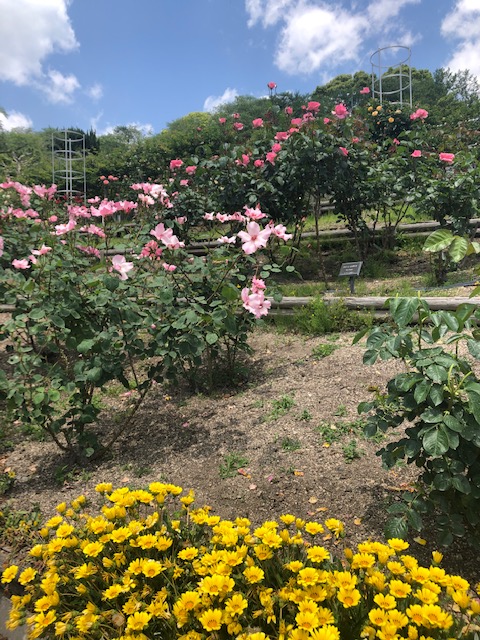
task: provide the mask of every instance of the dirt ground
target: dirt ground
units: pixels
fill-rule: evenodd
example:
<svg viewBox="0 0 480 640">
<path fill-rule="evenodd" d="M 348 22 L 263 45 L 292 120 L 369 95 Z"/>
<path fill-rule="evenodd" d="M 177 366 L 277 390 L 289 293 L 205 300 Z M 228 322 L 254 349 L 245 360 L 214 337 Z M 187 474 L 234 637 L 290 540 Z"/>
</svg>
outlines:
<svg viewBox="0 0 480 640">
<path fill-rule="evenodd" d="M 415 481 L 415 470 L 408 467 L 384 470 L 376 453 L 380 445 L 363 439 L 358 426 L 357 403 L 371 398 L 373 386 L 382 387 L 399 369 L 399 363 L 380 362 L 372 366 L 362 365 L 363 346 L 352 346 L 352 335 L 311 338 L 282 334 L 260 328 L 251 339 L 250 376 L 245 385 L 211 396 L 193 394 L 183 387 L 169 388 L 156 387 L 138 415 L 135 429 L 116 443 L 105 459 L 72 471 L 57 448 L 50 442 L 24 438 L 1 457 L 1 465 L 16 472 L 16 482 L 4 498 L 11 507 L 26 510 L 40 509 L 45 518 L 51 515 L 56 505 L 82 494 L 93 497 L 96 483 L 108 481 L 117 486 L 126 485 L 140 487 L 159 479 L 195 489 L 198 506 L 208 504 L 222 517 L 248 516 L 255 524 L 288 513 L 311 518 L 337 517 L 344 521 L 349 546 L 368 538 L 382 539 L 387 506 Z M 445 552 L 444 566 L 450 571 L 461 574 L 475 583 L 480 579 L 480 568 L 476 553 L 456 543 Z M 422 562 L 429 563 L 433 545 L 428 531 L 421 534 L 428 542 L 425 546 L 411 539 L 411 550 Z M 130 400 L 122 395 L 109 399 L 101 429 L 108 430 L 108 419 Z M 331 356 L 319 357 L 319 345 L 333 345 Z"/>
</svg>

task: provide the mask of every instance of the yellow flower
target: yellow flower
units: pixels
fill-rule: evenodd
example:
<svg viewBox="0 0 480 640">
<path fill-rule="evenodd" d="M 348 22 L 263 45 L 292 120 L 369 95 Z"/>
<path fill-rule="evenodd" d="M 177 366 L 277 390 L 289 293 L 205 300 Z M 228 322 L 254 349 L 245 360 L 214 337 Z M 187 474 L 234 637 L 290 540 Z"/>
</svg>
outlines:
<svg viewBox="0 0 480 640">
<path fill-rule="evenodd" d="M 452 594 L 452 598 L 457 605 L 461 608 L 463 609 L 467 609 L 470 605 L 471 600 L 466 591 L 454 591 Z"/>
<path fill-rule="evenodd" d="M 104 493 L 111 492 L 113 488 L 112 484 L 110 483 L 100 483 L 96 485 L 95 490 L 96 492 L 100 493 Z"/>
<path fill-rule="evenodd" d="M 159 562 L 154 560 L 146 560 L 143 564 L 142 571 L 145 576 L 149 578 L 153 578 L 161 573 L 165 570 L 165 566 Z"/>
<path fill-rule="evenodd" d="M 405 598 L 410 594 L 411 590 L 411 586 L 407 583 L 400 580 L 390 580 L 389 586 L 390 594 L 397 598 Z"/>
<path fill-rule="evenodd" d="M 363 553 L 359 553 L 353 555 L 351 567 L 355 569 L 359 568 L 364 569 L 370 568 L 370 567 L 374 566 L 375 562 L 375 557 L 371 554 Z"/>
<path fill-rule="evenodd" d="M 432 554 L 432 558 L 434 563 L 436 564 L 440 564 L 443 558 L 443 554 L 442 553 L 437 551 L 433 551 Z"/>
<path fill-rule="evenodd" d="M 320 523 L 316 522 L 308 522 L 305 526 L 305 531 L 311 535 L 314 535 L 325 532 L 323 527 Z"/>
<path fill-rule="evenodd" d="M 108 600 L 113 599 L 115 599 L 119 594 L 123 593 L 123 588 L 120 584 L 116 584 L 107 588 L 103 593 L 103 597 Z"/>
<path fill-rule="evenodd" d="M 36 626 L 37 627 L 42 630 L 46 628 L 56 620 L 56 614 L 53 610 L 46 613 L 42 612 L 35 616 L 34 619 Z"/>
<path fill-rule="evenodd" d="M 66 511 L 67 507 L 66 503 L 64 501 L 56 506 L 56 511 L 61 514 L 62 514 Z"/>
<path fill-rule="evenodd" d="M 288 526 L 294 523 L 296 518 L 295 517 L 294 515 L 290 514 L 285 514 L 279 517 L 279 519 L 287 526 Z"/>
<path fill-rule="evenodd" d="M 235 594 L 225 601 L 225 611 L 232 616 L 237 616 L 241 615 L 248 605 L 248 601 L 240 594 Z"/>
<path fill-rule="evenodd" d="M 394 610 L 389 610 L 387 614 L 389 623 L 395 625 L 397 629 L 402 628 L 408 625 L 409 621 L 408 617 L 402 612 L 396 609 L 392 609 Z"/>
<path fill-rule="evenodd" d="M 298 572 L 297 583 L 303 586 L 307 586 L 314 585 L 319 582 L 319 575 L 318 570 L 312 567 L 307 567 L 302 569 Z"/>
<path fill-rule="evenodd" d="M 344 608 L 348 608 L 356 606 L 359 603 L 361 595 L 357 589 L 340 589 L 337 594 L 337 599 L 343 604 Z"/>
<path fill-rule="evenodd" d="M 294 560 L 284 565 L 286 569 L 287 569 L 295 573 L 299 572 L 304 566 L 302 562 L 298 560 Z"/>
<path fill-rule="evenodd" d="M 453 624 L 453 620 L 451 615 L 443 611 L 438 605 L 432 604 L 427 604 L 422 607 L 422 611 L 424 622 L 430 627 L 435 627 L 443 629 L 449 629 Z"/>
<path fill-rule="evenodd" d="M 83 554 L 87 556 L 88 557 L 97 557 L 102 551 L 104 547 L 103 543 L 97 542 L 93 542 L 86 544 L 83 548 Z"/>
<path fill-rule="evenodd" d="M 11 565 L 4 570 L 2 574 L 1 582 L 5 584 L 6 583 L 10 583 L 16 576 L 18 572 L 18 566 L 16 565 Z"/>
<path fill-rule="evenodd" d="M 66 523 L 61 523 L 58 527 L 56 531 L 56 534 L 58 538 L 66 538 L 71 535 L 71 534 L 74 530 L 73 526 Z"/>
<path fill-rule="evenodd" d="M 392 538 L 387 540 L 388 543 L 391 548 L 398 552 L 405 550 L 409 547 L 409 543 L 401 539 L 397 538 Z"/>
<path fill-rule="evenodd" d="M 299 611 L 295 618 L 298 628 L 303 629 L 310 632 L 314 629 L 319 626 L 319 622 L 316 614 L 308 611 Z"/>
<path fill-rule="evenodd" d="M 414 604 L 406 609 L 406 613 L 409 618 L 419 626 L 423 624 L 423 609 L 422 605 Z"/>
<path fill-rule="evenodd" d="M 264 577 L 264 572 L 261 568 L 254 565 L 246 568 L 243 572 L 248 582 L 252 584 L 257 583 L 262 581 Z"/>
<path fill-rule="evenodd" d="M 35 578 L 37 571 L 30 567 L 24 570 L 20 575 L 18 580 L 20 584 L 24 586 Z"/>
<path fill-rule="evenodd" d="M 333 532 L 337 538 L 343 535 L 344 533 L 344 526 L 342 522 L 337 519 L 333 518 L 332 518 L 325 520 L 325 524 L 329 530 Z"/>
<path fill-rule="evenodd" d="M 340 633 L 338 629 L 332 625 L 328 624 L 318 629 L 313 630 L 310 635 L 310 640 L 340 640 Z"/>
<path fill-rule="evenodd" d="M 374 595 L 374 602 L 380 607 L 384 609 L 394 609 L 396 606 L 396 601 L 393 596 L 389 594 L 385 595 L 381 593 Z"/>
<path fill-rule="evenodd" d="M 313 546 L 307 549 L 307 556 L 312 562 L 316 563 L 320 563 L 330 558 L 330 554 L 324 547 L 318 546 Z"/>
<path fill-rule="evenodd" d="M 215 631 L 220 629 L 222 625 L 222 610 L 218 609 L 206 609 L 198 618 L 203 627 L 207 631 Z"/>
<path fill-rule="evenodd" d="M 178 557 L 183 560 L 188 560 L 190 561 L 194 559 L 198 554 L 198 549 L 195 547 L 188 547 L 178 552 Z"/>
<path fill-rule="evenodd" d="M 132 534 L 132 533 L 129 527 L 121 527 L 113 530 L 110 534 L 110 539 L 117 544 L 121 543 L 128 539 Z"/>
<path fill-rule="evenodd" d="M 438 595 L 434 592 L 424 587 L 424 588 L 416 590 L 413 594 L 416 598 L 425 604 L 435 604 L 438 600 Z"/>
<path fill-rule="evenodd" d="M 145 628 L 148 624 L 152 616 L 148 612 L 142 611 L 144 612 L 136 612 L 128 616 L 127 621 L 127 629 L 130 629 L 134 631 L 140 631 Z"/>
<path fill-rule="evenodd" d="M 393 117 L 389 117 L 388 120 L 389 123 L 393 123 L 394 122 L 394 118 Z"/>
<path fill-rule="evenodd" d="M 384 609 L 380 608 L 374 608 L 369 611 L 368 617 L 371 623 L 379 627 L 383 626 L 386 622 L 388 618 L 387 617 L 387 613 Z"/>
<path fill-rule="evenodd" d="M 376 110 L 371 112 L 373 113 L 370 115 L 375 116 L 379 115 L 378 114 L 378 111 Z"/>
</svg>

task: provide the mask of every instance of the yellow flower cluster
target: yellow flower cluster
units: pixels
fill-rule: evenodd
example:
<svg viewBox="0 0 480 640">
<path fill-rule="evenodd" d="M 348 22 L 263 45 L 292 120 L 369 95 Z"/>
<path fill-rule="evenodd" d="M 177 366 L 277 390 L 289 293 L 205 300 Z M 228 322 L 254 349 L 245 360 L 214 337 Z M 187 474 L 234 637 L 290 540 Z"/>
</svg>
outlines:
<svg viewBox="0 0 480 640">
<path fill-rule="evenodd" d="M 464 578 L 447 574 L 439 565 L 442 556 L 435 551 L 430 567 L 422 567 L 407 551 L 408 543 L 394 538 L 385 543 L 367 541 L 339 557 L 327 548 L 344 535 L 343 523 L 331 517 L 323 523 L 303 520 L 289 513 L 254 529 L 248 519 L 223 520 L 207 507 L 195 509 L 193 491 L 176 500 L 183 490 L 173 484 L 151 483 L 147 490 L 115 489 L 108 483 L 96 486 L 104 504 L 92 513 L 82 496 L 69 505 L 61 504 L 42 530 L 43 542 L 30 550 L 34 566 L 22 569 L 14 564 L 3 571 L 1 580 L 5 585 L 17 579 L 26 592 L 23 596 L 13 596 L 8 626 L 12 629 L 27 623 L 29 638 L 144 640 L 157 637 L 167 640 L 214 640 L 227 637 L 242 640 L 339 640 L 345 638 L 430 640 L 472 637 L 480 622 L 480 601 Z"/>
</svg>

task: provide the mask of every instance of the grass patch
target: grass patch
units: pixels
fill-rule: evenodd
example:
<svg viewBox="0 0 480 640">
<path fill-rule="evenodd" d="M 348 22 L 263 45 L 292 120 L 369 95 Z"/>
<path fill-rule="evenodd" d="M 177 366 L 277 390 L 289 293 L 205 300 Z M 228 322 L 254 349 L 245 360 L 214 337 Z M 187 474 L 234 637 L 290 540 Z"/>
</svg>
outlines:
<svg viewBox="0 0 480 640">
<path fill-rule="evenodd" d="M 324 343 L 315 346 L 312 350 L 312 357 L 315 359 L 322 359 L 331 355 L 340 346 L 332 343 Z"/>
<path fill-rule="evenodd" d="M 286 452 L 294 452 L 300 449 L 301 448 L 301 444 L 299 440 L 294 438 L 286 437 L 282 440 L 281 444 L 282 450 Z"/>
<path fill-rule="evenodd" d="M 293 397 L 287 394 L 278 399 L 272 402 L 272 411 L 268 415 L 268 420 L 275 420 L 282 416 L 286 415 L 291 408 L 295 406 L 295 401 Z"/>
</svg>

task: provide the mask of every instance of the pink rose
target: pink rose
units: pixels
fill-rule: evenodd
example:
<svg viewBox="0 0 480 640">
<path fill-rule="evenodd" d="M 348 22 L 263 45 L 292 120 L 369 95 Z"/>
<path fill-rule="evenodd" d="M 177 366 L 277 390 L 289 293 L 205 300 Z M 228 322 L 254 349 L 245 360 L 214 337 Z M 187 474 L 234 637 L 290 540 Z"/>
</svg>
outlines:
<svg viewBox="0 0 480 640">
<path fill-rule="evenodd" d="M 411 157 L 416 158 L 423 156 L 421 150 L 415 150 L 411 153 Z"/>
<path fill-rule="evenodd" d="M 262 118 L 257 118 L 252 121 L 252 126 L 255 128 L 259 128 L 263 127 L 264 122 Z"/>
<path fill-rule="evenodd" d="M 332 111 L 332 115 L 334 115 L 339 119 L 345 119 L 349 114 L 349 113 L 346 107 L 343 103 L 339 103 L 341 104 L 337 104 L 334 108 L 334 111 Z"/>
<path fill-rule="evenodd" d="M 456 154 L 443 152 L 444 153 L 440 153 L 439 156 L 440 161 L 442 161 L 449 164 L 453 163 L 455 156 L 455 155 Z"/>
<path fill-rule="evenodd" d="M 418 108 L 415 112 L 410 115 L 410 119 L 413 120 L 419 119 L 423 120 L 428 117 L 428 113 L 429 112 L 424 109 Z"/>
<path fill-rule="evenodd" d="M 320 103 L 315 101 L 310 101 L 312 102 L 308 102 L 307 106 L 307 110 L 312 112 L 316 112 L 318 111 L 320 107 Z"/>
<path fill-rule="evenodd" d="M 174 171 L 179 168 L 183 165 L 183 161 L 179 159 L 175 159 L 170 161 L 170 170 L 173 171 Z"/>
<path fill-rule="evenodd" d="M 277 87 L 277 84 L 274 82 L 268 82 L 267 85 L 268 89 L 272 91 L 273 90 Z"/>
<path fill-rule="evenodd" d="M 359 93 L 363 95 L 369 94 L 370 92 L 370 91 L 369 87 L 366 86 L 362 88 Z"/>
<path fill-rule="evenodd" d="M 238 131 L 239 131 L 243 130 L 244 126 L 242 123 L 238 122 L 234 122 L 233 127 Z"/>
<path fill-rule="evenodd" d="M 348 151 L 345 147 L 339 147 L 339 149 L 343 156 L 347 157 L 349 153 Z"/>
</svg>

